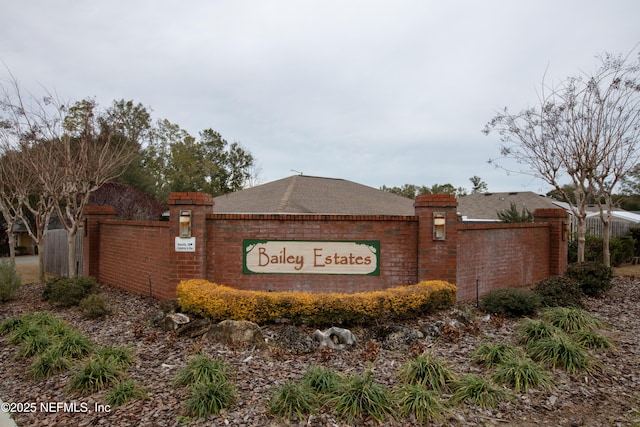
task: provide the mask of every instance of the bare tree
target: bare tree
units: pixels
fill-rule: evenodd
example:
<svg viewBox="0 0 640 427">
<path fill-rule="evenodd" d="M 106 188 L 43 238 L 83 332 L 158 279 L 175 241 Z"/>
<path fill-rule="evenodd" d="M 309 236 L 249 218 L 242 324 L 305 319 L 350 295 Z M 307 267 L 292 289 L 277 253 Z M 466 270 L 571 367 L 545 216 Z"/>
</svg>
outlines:
<svg viewBox="0 0 640 427">
<path fill-rule="evenodd" d="M 537 106 L 526 109 L 517 114 L 512 114 L 506 109 L 494 117 L 484 128 L 485 135 L 496 130 L 501 137 L 501 156 L 512 159 L 524 167 L 517 172 L 535 176 L 550 184 L 569 206 L 577 222 L 578 261 L 583 261 L 586 236 L 586 205 L 590 195 L 599 195 L 610 202 L 612 188 L 627 171 L 637 157 L 637 136 L 638 116 L 637 89 L 637 65 L 626 66 L 624 60 L 605 54 L 601 59 L 601 66 L 594 75 L 584 75 L 565 79 L 560 85 L 549 87 L 543 82 Z M 574 203 L 563 182 L 566 178 L 570 180 L 574 190 Z"/>
<path fill-rule="evenodd" d="M 119 132 L 120 123 L 114 120 L 107 120 L 107 116 L 98 113 L 96 103 L 92 100 L 84 100 L 77 103 L 69 109 L 64 121 L 64 131 L 56 142 L 57 148 L 56 156 L 63 182 L 55 204 L 56 211 L 64 227 L 68 232 L 69 256 L 68 263 L 70 277 L 77 276 L 76 251 L 76 235 L 82 219 L 83 208 L 88 204 L 91 194 L 107 182 L 121 175 L 137 153 L 137 146 Z"/>
<path fill-rule="evenodd" d="M 23 93 L 16 79 L 12 75 L 9 81 L 0 85 L 2 92 L 0 100 L 2 130 L 2 152 L 3 158 L 2 175 L 8 180 L 4 186 L 6 206 L 3 215 L 8 212 L 9 206 L 13 206 L 13 211 L 8 213 L 21 221 L 38 248 L 39 264 L 39 279 L 43 282 L 45 277 L 43 255 L 44 241 L 55 206 L 55 201 L 61 184 L 60 171 L 51 165 L 56 165 L 54 141 L 62 119 L 61 111 L 51 104 L 49 94 L 41 99 L 29 94 Z"/>
</svg>

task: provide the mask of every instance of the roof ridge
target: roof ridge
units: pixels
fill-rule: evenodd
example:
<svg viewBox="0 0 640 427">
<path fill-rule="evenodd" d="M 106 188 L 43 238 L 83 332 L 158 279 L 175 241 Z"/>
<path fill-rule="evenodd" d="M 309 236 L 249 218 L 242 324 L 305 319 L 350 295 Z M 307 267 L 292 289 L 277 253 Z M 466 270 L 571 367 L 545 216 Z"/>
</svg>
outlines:
<svg viewBox="0 0 640 427">
<path fill-rule="evenodd" d="M 285 208 L 288 203 L 290 197 L 292 193 L 296 183 L 297 175 L 295 175 L 291 177 L 291 181 L 286 189 L 283 194 L 278 205 L 277 210 L 278 212 L 282 212 Z"/>
</svg>

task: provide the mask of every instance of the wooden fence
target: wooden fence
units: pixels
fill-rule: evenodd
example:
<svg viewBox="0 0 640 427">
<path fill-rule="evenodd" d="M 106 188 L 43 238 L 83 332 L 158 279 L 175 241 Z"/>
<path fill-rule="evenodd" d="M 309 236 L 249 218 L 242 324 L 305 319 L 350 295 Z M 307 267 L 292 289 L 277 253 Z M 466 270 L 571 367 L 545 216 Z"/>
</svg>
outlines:
<svg viewBox="0 0 640 427">
<path fill-rule="evenodd" d="M 46 272 L 57 276 L 67 277 L 69 275 L 68 262 L 68 255 L 69 251 L 68 244 L 68 232 L 62 228 L 57 230 L 49 230 L 46 235 L 44 247 L 44 264 Z M 78 274 L 81 275 L 83 266 L 82 262 L 83 244 L 83 231 L 81 228 L 76 235 L 76 261 Z"/>
</svg>

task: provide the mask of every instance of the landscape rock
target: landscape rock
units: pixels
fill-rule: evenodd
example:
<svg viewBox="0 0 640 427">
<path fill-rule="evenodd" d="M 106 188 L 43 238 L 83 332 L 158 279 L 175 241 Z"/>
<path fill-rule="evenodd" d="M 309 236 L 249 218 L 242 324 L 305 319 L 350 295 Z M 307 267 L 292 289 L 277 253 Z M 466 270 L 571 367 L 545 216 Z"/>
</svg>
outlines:
<svg viewBox="0 0 640 427">
<path fill-rule="evenodd" d="M 328 347 L 335 350 L 341 350 L 353 348 L 356 344 L 356 339 L 350 330 L 337 327 L 331 327 L 323 332 L 319 330 L 316 330 L 313 335 L 313 339 L 319 342 L 321 347 Z"/>
<path fill-rule="evenodd" d="M 190 321 L 189 317 L 184 314 L 180 313 L 168 313 L 164 318 L 162 322 L 163 329 L 167 331 L 175 331 Z"/>
<path fill-rule="evenodd" d="M 422 339 L 425 337 L 424 333 L 418 330 L 400 325 L 392 325 L 380 328 L 377 334 L 377 337 L 383 348 L 387 350 L 403 350 L 407 349 L 415 342 Z"/>
<path fill-rule="evenodd" d="M 276 333 L 275 336 L 276 344 L 281 347 L 291 352 L 299 354 L 306 354 L 311 353 L 317 350 L 318 346 L 312 337 L 298 328 L 292 325 L 288 325 Z"/>
<path fill-rule="evenodd" d="M 210 327 L 205 336 L 209 340 L 229 345 L 241 345 L 249 347 L 254 347 L 260 349 L 266 349 L 267 347 L 264 337 L 260 328 L 256 323 L 245 321 L 226 320 Z"/>
<path fill-rule="evenodd" d="M 211 322 L 207 319 L 195 319 L 179 327 L 175 332 L 180 336 L 185 336 L 191 338 L 196 338 L 206 334 L 211 326 Z"/>
</svg>

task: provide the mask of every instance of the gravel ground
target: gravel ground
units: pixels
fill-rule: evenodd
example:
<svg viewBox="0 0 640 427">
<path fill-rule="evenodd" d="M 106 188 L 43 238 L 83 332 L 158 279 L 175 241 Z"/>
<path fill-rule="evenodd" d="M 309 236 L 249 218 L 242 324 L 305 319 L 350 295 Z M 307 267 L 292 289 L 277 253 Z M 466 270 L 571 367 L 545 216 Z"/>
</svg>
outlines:
<svg viewBox="0 0 640 427">
<path fill-rule="evenodd" d="M 64 389 L 70 374 L 63 374 L 41 381 L 30 380 L 26 374 L 30 361 L 15 359 L 15 347 L 8 345 L 6 336 L 0 337 L 0 397 L 7 403 L 76 402 L 90 408 L 86 413 L 58 411 L 12 414 L 19 426 L 173 426 L 182 425 L 205 426 L 275 426 L 288 425 L 321 426 L 344 426 L 349 425 L 328 409 L 299 422 L 287 422 L 267 415 L 267 404 L 272 388 L 289 380 L 298 380 L 309 366 L 319 364 L 342 373 L 359 373 L 370 367 L 376 382 L 390 387 L 398 385 L 397 369 L 414 354 L 428 348 L 460 374 L 488 372 L 470 362 L 470 354 L 482 340 L 489 338 L 511 341 L 516 324 L 514 320 L 495 318 L 483 322 L 481 313 L 458 335 L 421 341 L 402 351 L 388 351 L 366 340 L 372 331 L 357 328 L 351 329 L 359 340 L 355 349 L 348 351 L 321 350 L 305 355 L 295 355 L 271 339 L 269 350 L 262 351 L 230 347 L 216 343 L 180 337 L 152 326 L 149 321 L 158 310 L 159 304 L 115 288 L 101 287 L 101 293 L 109 302 L 112 314 L 102 320 L 88 320 L 72 309 L 60 309 L 40 300 L 42 285 L 30 284 L 22 286 L 16 299 L 0 305 L 0 322 L 30 312 L 48 310 L 88 335 L 97 345 L 132 345 L 137 359 L 129 371 L 129 376 L 143 384 L 150 397 L 102 412 L 95 411 L 95 404 L 104 404 L 104 391 L 82 396 L 71 395 Z M 491 410 L 465 404 L 452 407 L 451 412 L 440 425 L 469 426 L 517 425 L 522 426 L 640 426 L 640 280 L 621 277 L 615 279 L 615 286 L 601 299 L 587 299 L 587 309 L 609 323 L 605 333 L 616 346 L 615 350 L 595 354 L 605 368 L 596 375 L 568 375 L 561 371 L 553 371 L 555 387 L 549 390 L 532 390 Z M 182 403 L 188 398 L 188 391 L 171 385 L 177 371 L 193 353 L 201 350 L 212 356 L 221 356 L 233 366 L 239 398 L 235 407 L 205 419 L 188 418 Z M 450 309 L 405 323 L 414 328 L 448 318 Z M 263 326 L 263 334 L 267 339 L 277 337 L 280 325 Z M 412 419 L 387 419 L 385 426 L 412 426 Z M 356 419 L 351 425 L 379 425 L 372 419 Z"/>
</svg>

